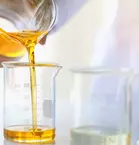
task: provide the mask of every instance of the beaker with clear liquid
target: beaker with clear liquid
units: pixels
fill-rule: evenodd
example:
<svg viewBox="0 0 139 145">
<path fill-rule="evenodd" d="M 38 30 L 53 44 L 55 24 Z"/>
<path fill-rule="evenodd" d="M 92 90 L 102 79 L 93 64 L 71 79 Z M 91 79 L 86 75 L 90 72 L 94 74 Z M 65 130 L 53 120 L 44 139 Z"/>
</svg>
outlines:
<svg viewBox="0 0 139 145">
<path fill-rule="evenodd" d="M 58 64 L 54 64 L 50 63 L 51 64 L 38 63 L 34 64 L 13 62 L 3 62 L 4 70 L 4 136 L 7 140 L 16 142 L 27 143 L 53 143 L 55 140 L 55 101 L 56 97 L 55 88 L 56 77 L 58 73 L 61 68 Z M 35 77 L 34 84 L 31 84 L 30 75 L 30 68 L 35 68 Z"/>
<path fill-rule="evenodd" d="M 70 145 L 130 145 L 130 136 L 131 138 L 130 128 L 131 118 L 130 120 L 131 112 L 131 83 L 133 76 L 132 70 L 124 69 L 117 70 L 112 69 L 90 68 L 80 68 L 76 69 L 72 69 L 73 77 L 74 84 L 71 93 L 71 101 L 73 116 L 73 125 L 70 132 Z"/>
</svg>

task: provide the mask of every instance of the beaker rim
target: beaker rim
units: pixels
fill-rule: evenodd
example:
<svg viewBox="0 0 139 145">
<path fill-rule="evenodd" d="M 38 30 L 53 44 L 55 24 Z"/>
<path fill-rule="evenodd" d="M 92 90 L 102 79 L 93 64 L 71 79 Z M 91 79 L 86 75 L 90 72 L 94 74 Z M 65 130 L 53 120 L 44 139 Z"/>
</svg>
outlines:
<svg viewBox="0 0 139 145">
<path fill-rule="evenodd" d="M 71 68 L 70 71 L 74 73 L 89 74 L 108 74 L 117 75 L 130 74 L 134 74 L 134 73 L 133 69 L 127 68 L 111 68 L 97 67 L 78 67 L 74 68 Z"/>
<path fill-rule="evenodd" d="M 0 63 L 5 67 L 11 68 L 20 67 L 51 67 L 62 68 L 62 66 L 57 63 L 49 62 L 38 62 L 34 64 L 33 63 L 25 62 L 21 62 L 11 61 L 8 61 Z"/>
</svg>

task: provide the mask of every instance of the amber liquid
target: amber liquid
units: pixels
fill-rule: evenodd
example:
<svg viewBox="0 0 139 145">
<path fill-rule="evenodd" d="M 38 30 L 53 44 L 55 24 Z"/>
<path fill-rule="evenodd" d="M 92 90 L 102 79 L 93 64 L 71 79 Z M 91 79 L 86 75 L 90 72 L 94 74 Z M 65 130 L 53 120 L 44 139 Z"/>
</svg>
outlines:
<svg viewBox="0 0 139 145">
<path fill-rule="evenodd" d="M 31 66 L 33 67 L 30 67 L 30 81 L 31 87 L 32 113 L 32 126 L 29 127 L 25 126 L 14 126 L 4 129 L 4 135 L 6 139 L 19 142 L 30 143 L 40 143 L 44 142 L 46 143 L 53 142 L 54 140 L 55 135 L 55 131 L 53 128 L 43 127 L 37 126 L 37 107 L 36 80 L 36 74 L 35 67 Z M 12 44 L 11 47 L 13 47 L 13 44 L 17 43 L 18 44 L 22 45 L 22 48 L 26 48 L 26 49 L 28 53 L 29 62 L 32 64 L 35 64 L 35 55 L 34 50 L 35 52 L 35 47 L 39 39 L 42 34 L 47 34 L 47 32 L 41 32 L 35 31 L 37 32 L 26 31 L 22 32 L 8 33 L 0 29 L 0 40 L 1 42 L 1 38 L 4 37 L 5 41 L 10 41 L 9 44 L 11 43 Z M 13 56 L 15 56 L 14 52 L 13 51 Z M 22 50 L 20 52 L 22 55 Z M 5 50 L 8 51 L 8 50 L 9 49 Z M 7 47 L 6 45 L 5 47 Z M 24 53 L 24 50 L 23 51 Z"/>
<path fill-rule="evenodd" d="M 10 37 L 5 31 L 0 28 L 0 55 L 5 57 L 16 58 L 24 56 L 25 52 L 26 54 L 26 49 L 24 45 L 23 45 L 18 41 Z"/>
<path fill-rule="evenodd" d="M 55 134 L 55 129 L 48 128 L 44 126 L 38 126 L 38 129 L 36 131 L 30 130 L 31 126 L 25 126 L 27 127 L 21 126 L 11 126 L 11 127 L 4 129 L 4 135 L 7 140 L 22 143 L 33 143 L 31 144 L 40 143 L 52 143 L 54 142 Z"/>
</svg>

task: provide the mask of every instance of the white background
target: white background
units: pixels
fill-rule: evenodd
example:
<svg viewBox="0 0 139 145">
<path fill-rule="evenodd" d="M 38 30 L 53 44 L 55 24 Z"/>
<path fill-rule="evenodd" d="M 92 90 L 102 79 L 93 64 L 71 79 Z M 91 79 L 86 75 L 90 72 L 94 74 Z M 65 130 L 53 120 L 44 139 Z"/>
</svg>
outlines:
<svg viewBox="0 0 139 145">
<path fill-rule="evenodd" d="M 138 69 L 139 40 L 139 4 L 138 0 L 88 0 L 72 0 L 72 4 L 68 0 L 63 4 L 58 0 L 59 8 L 60 10 L 59 17 L 61 21 L 65 16 L 69 18 L 63 20 L 62 27 L 58 21 L 54 32 L 48 36 L 46 45 L 42 47 L 41 45 L 36 48 L 36 57 L 37 61 L 47 61 L 58 62 L 63 66 L 63 70 L 59 74 L 57 82 L 57 98 L 58 102 L 57 111 L 57 118 L 58 128 L 62 128 L 60 134 L 65 135 L 69 129 L 71 124 L 70 119 L 70 108 L 69 103 L 70 93 L 70 89 L 72 85 L 72 76 L 68 69 L 72 67 L 79 66 L 89 66 L 87 65 L 95 66 L 120 67 L 132 67 Z M 76 11 L 72 13 L 72 7 L 74 10 L 74 4 L 76 6 L 80 5 L 80 7 L 75 7 Z M 135 130 L 139 130 L 139 125 L 136 125 Z M 1 95 L 1 103 L 0 107 L 2 107 L 2 101 L 3 95 Z M 136 116 L 136 122 L 138 122 L 138 118 L 137 113 Z M 2 74 L 1 76 L 1 84 L 2 82 Z M 138 112 L 138 107 L 136 107 L 137 112 Z M 22 59 L 26 61 L 26 58 Z M 71 4 L 73 6 L 68 6 Z M 65 12 L 67 9 L 67 13 Z"/>
</svg>

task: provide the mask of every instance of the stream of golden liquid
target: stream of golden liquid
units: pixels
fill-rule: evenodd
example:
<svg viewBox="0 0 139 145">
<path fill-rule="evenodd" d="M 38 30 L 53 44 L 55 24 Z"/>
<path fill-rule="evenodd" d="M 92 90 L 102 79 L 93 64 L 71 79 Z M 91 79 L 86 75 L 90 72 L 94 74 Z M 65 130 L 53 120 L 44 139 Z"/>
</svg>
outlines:
<svg viewBox="0 0 139 145">
<path fill-rule="evenodd" d="M 8 35 L 16 40 L 20 41 L 23 45 L 24 46 L 25 46 L 28 52 L 28 57 L 29 61 L 31 64 L 35 64 L 35 47 L 37 43 L 38 38 L 45 32 L 37 32 L 39 31 L 34 32 L 26 31 L 24 32 L 8 33 Z M 37 102 L 36 85 L 36 71 L 34 66 L 33 66 L 31 67 L 30 68 L 30 78 L 31 94 L 32 100 L 31 98 L 32 102 L 32 118 L 33 130 L 35 131 L 37 128 Z"/>
</svg>

